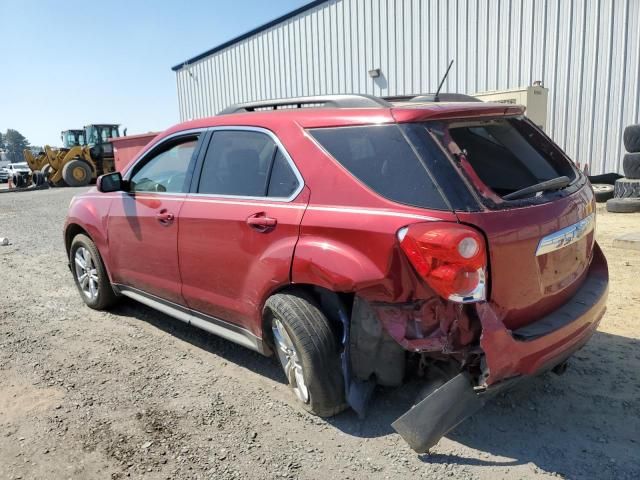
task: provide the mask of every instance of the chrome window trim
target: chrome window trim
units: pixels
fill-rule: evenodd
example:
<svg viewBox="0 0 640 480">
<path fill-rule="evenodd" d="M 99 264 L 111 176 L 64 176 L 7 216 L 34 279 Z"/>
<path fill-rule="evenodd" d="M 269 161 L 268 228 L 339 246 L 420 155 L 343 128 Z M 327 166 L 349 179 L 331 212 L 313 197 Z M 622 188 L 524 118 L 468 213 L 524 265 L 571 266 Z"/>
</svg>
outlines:
<svg viewBox="0 0 640 480">
<path fill-rule="evenodd" d="M 277 136 L 270 130 L 262 127 L 240 126 L 218 126 L 208 128 L 214 135 L 216 131 L 247 131 L 261 133 L 265 134 L 270 137 L 282 152 L 298 181 L 298 188 L 288 197 L 251 196 L 205 193 L 189 192 L 186 197 L 203 197 L 224 199 L 254 200 L 280 202 L 291 202 L 298 196 L 305 186 L 304 180 L 291 156 Z M 203 160 L 203 165 L 206 160 L 206 151 Z"/>
<path fill-rule="evenodd" d="M 592 213 L 574 224 L 552 233 L 542 238 L 539 242 L 536 252 L 536 256 L 540 256 L 560 249 L 577 242 L 595 229 L 595 214 Z"/>
<path fill-rule="evenodd" d="M 196 134 L 204 134 L 208 129 L 204 126 L 203 128 L 189 129 L 176 132 L 163 138 L 150 147 L 138 160 L 128 166 L 122 176 L 123 180 L 130 181 L 131 173 L 137 165 L 146 160 L 153 152 L 157 147 L 171 140 L 182 136 L 186 136 Z M 176 193 L 166 192 L 144 192 L 163 195 L 176 195 Z M 189 192 L 183 192 L 179 195 L 185 195 Z"/>
<path fill-rule="evenodd" d="M 128 166 L 123 175 L 124 180 L 129 181 L 133 170 L 140 162 L 145 162 L 157 147 L 167 142 L 179 137 L 195 134 L 202 134 L 206 132 L 225 131 L 251 131 L 265 134 L 271 138 L 283 154 L 298 181 L 298 188 L 288 197 L 249 196 L 188 192 L 137 192 L 140 194 L 149 194 L 163 196 L 206 197 L 214 199 L 226 199 L 271 201 L 276 202 L 291 202 L 300 194 L 305 185 L 304 179 L 295 163 L 287 150 L 277 136 L 270 130 L 262 127 L 242 126 L 215 126 L 184 130 L 176 132 L 163 138 L 155 144 L 136 161 Z M 129 192 L 135 196 L 136 192 Z"/>
</svg>

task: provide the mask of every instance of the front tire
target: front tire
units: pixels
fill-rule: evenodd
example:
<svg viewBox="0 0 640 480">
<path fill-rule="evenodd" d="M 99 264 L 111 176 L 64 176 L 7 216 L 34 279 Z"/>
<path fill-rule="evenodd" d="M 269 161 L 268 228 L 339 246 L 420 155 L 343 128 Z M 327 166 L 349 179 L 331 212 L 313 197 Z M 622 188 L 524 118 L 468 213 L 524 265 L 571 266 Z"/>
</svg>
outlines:
<svg viewBox="0 0 640 480">
<path fill-rule="evenodd" d="M 74 159 L 65 164 L 62 170 L 62 177 L 65 183 L 71 187 L 80 187 L 89 185 L 92 177 L 92 170 L 90 165 L 84 161 L 79 159 Z"/>
<path fill-rule="evenodd" d="M 327 318 L 312 301 L 294 294 L 276 294 L 268 299 L 265 306 L 265 317 L 273 335 L 273 345 L 291 387 L 298 400 L 307 411 L 321 417 L 330 417 L 346 409 L 343 375 L 341 365 L 339 344 Z"/>
<path fill-rule="evenodd" d="M 101 310 L 105 309 L 113 305 L 117 300 L 105 268 L 97 248 L 92 240 L 84 234 L 79 234 L 72 240 L 70 251 L 70 263 L 75 283 L 84 302 L 92 309 Z"/>
</svg>

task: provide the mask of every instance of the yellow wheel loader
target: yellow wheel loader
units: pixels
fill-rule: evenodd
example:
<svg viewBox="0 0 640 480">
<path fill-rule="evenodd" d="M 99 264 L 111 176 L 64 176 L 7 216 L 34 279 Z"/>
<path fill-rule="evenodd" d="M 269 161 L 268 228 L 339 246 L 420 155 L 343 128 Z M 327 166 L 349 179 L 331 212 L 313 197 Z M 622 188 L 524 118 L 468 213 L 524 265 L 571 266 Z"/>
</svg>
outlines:
<svg viewBox="0 0 640 480">
<path fill-rule="evenodd" d="M 35 155 L 32 150 L 28 149 L 23 151 L 23 155 L 33 173 L 39 171 L 43 172 L 49 163 L 49 157 L 43 149 Z M 81 146 L 85 144 L 84 137 L 84 130 L 80 129 L 73 129 L 61 132 L 61 139 L 63 143 L 63 149 L 70 149 L 75 146 Z"/>
<path fill-rule="evenodd" d="M 115 171 L 115 166 L 112 143 L 108 142 L 110 138 L 119 137 L 119 125 L 111 124 L 94 124 L 86 126 L 83 130 L 71 130 L 63 131 L 61 135 L 63 147 L 58 149 L 45 146 L 44 151 L 35 156 L 29 149 L 23 151 L 25 159 L 33 172 L 41 172 L 52 186 L 85 186 L 102 174 Z"/>
</svg>

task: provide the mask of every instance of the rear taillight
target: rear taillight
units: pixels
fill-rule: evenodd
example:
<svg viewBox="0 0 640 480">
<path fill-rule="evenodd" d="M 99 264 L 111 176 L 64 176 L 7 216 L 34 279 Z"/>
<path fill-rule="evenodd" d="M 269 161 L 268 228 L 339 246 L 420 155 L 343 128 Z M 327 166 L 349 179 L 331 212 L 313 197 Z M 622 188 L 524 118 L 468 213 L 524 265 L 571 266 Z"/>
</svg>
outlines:
<svg viewBox="0 0 640 480">
<path fill-rule="evenodd" d="M 398 237 L 402 249 L 418 273 L 436 293 L 448 300 L 463 303 L 481 301 L 486 299 L 486 282 L 487 256 L 484 238 L 473 228 L 453 223 L 437 222 L 429 222 L 410 225 L 399 230 Z"/>
</svg>

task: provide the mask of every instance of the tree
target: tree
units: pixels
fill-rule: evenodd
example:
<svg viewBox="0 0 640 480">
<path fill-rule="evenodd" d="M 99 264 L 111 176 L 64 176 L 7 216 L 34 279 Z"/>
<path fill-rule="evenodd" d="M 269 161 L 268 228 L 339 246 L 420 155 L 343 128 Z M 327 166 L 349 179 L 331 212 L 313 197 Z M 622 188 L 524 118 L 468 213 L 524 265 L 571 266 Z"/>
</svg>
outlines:
<svg viewBox="0 0 640 480">
<path fill-rule="evenodd" d="M 29 142 L 25 137 L 16 130 L 8 129 L 7 130 L 3 137 L 4 144 L 6 151 L 7 158 L 11 163 L 23 161 L 23 150 L 29 147 Z"/>
</svg>

